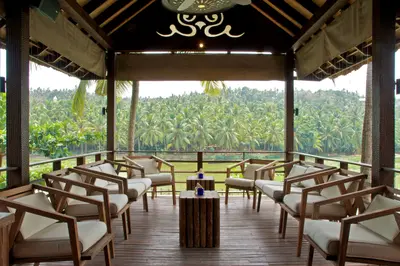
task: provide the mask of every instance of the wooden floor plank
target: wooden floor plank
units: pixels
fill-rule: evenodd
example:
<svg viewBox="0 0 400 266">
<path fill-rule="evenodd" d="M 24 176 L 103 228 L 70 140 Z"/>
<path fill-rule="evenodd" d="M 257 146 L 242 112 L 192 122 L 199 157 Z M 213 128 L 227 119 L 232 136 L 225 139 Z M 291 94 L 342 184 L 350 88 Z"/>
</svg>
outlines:
<svg viewBox="0 0 400 266">
<path fill-rule="evenodd" d="M 227 207 L 222 200 L 220 206 L 220 248 L 195 248 L 187 249 L 179 247 L 179 206 L 172 206 L 170 196 L 160 196 L 153 200 L 149 200 L 149 213 L 144 212 L 139 201 L 131 205 L 132 229 L 132 234 L 127 241 L 124 241 L 121 219 L 114 221 L 114 231 L 116 235 L 115 248 L 115 257 L 112 261 L 113 266 L 154 265 L 183 265 L 187 266 L 196 265 L 253 265 L 276 266 L 306 265 L 308 250 L 307 241 L 303 246 L 302 255 L 299 259 L 295 256 L 297 236 L 297 222 L 289 217 L 286 239 L 280 239 L 278 234 L 279 212 L 279 206 L 263 196 L 260 213 L 252 209 L 252 201 L 242 197 L 230 197 L 230 201 Z M 333 263 L 326 262 L 319 254 L 315 253 L 314 266 L 331 266 Z M 103 254 L 99 254 L 94 261 L 86 264 L 92 266 L 105 266 Z M 73 265 L 67 261 L 58 263 L 44 263 L 40 266 L 60 266 Z"/>
</svg>

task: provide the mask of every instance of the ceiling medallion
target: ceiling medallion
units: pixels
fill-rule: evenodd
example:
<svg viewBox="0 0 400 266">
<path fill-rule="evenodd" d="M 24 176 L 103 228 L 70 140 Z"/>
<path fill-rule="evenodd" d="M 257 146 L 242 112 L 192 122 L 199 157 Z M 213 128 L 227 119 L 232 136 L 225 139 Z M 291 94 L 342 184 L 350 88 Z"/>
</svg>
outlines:
<svg viewBox="0 0 400 266">
<path fill-rule="evenodd" d="M 206 14 L 219 13 L 231 8 L 236 4 L 230 0 L 195 0 L 189 1 L 190 5 L 183 10 L 179 10 L 181 6 L 187 4 L 183 2 L 187 0 L 162 0 L 163 6 L 171 11 L 180 13 L 189 14 Z"/>
<path fill-rule="evenodd" d="M 222 32 L 216 33 L 211 33 L 210 30 L 223 24 L 224 16 L 221 12 L 222 14 L 204 15 L 205 21 L 200 20 L 200 21 L 195 22 L 197 15 L 187 15 L 177 14 L 177 18 L 179 25 L 190 29 L 190 33 L 185 33 L 177 29 L 177 27 L 172 23 L 170 26 L 171 33 L 167 34 L 163 34 L 158 32 L 155 32 L 162 37 L 166 37 L 165 38 L 174 36 L 176 34 L 186 37 L 194 37 L 198 31 L 203 31 L 206 36 L 213 38 L 225 35 L 232 38 L 237 38 L 242 37 L 245 33 L 240 34 L 238 35 L 234 35 L 230 33 L 232 26 L 227 24 Z"/>
</svg>

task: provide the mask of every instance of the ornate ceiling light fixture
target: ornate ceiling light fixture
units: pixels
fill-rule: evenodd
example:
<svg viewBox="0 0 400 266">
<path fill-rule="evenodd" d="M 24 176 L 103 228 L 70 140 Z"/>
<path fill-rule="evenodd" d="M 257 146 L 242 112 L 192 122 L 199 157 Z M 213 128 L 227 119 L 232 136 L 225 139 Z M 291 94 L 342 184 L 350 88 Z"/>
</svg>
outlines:
<svg viewBox="0 0 400 266">
<path fill-rule="evenodd" d="M 237 4 L 242 5 L 247 5 L 251 4 L 251 0 L 162 0 L 163 6 L 170 10 L 174 12 L 188 14 L 209 14 L 220 13 L 226 10 L 231 8 Z"/>
</svg>

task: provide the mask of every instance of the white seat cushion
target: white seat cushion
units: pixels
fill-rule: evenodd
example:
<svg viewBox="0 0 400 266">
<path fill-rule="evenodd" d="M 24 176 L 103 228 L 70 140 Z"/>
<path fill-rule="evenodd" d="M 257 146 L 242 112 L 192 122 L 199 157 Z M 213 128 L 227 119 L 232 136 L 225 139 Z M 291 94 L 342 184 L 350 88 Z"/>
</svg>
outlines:
<svg viewBox="0 0 400 266">
<path fill-rule="evenodd" d="M 231 177 L 226 179 L 225 180 L 225 184 L 227 185 L 239 187 L 246 188 L 254 188 L 254 180 L 252 180 L 241 178 L 235 178 Z"/>
<path fill-rule="evenodd" d="M 334 203 L 332 204 L 324 205 L 320 207 L 320 211 L 319 213 L 322 218 L 327 216 L 335 218 L 339 218 L 346 217 L 347 213 L 345 208 L 342 204 Z M 293 211 L 297 214 L 300 214 L 301 194 L 295 193 L 291 193 L 284 196 L 283 202 Z M 308 195 L 307 199 L 306 212 L 306 216 L 311 216 L 313 211 L 313 202 L 324 200 L 327 198 L 319 195 Z"/>
<path fill-rule="evenodd" d="M 389 240 L 390 242 L 394 242 L 400 245 L 400 233 L 399 226 L 396 221 L 394 215 L 390 215 L 381 217 L 360 222 L 364 226 L 374 232 Z M 400 206 L 400 201 L 388 198 L 381 195 L 376 195 L 376 196 L 368 207 L 365 213 L 368 213 L 385 209 L 394 208 Z"/>
<path fill-rule="evenodd" d="M 23 238 L 26 239 L 47 227 L 57 222 L 57 220 L 52 219 L 30 213 L 27 212 L 24 217 L 20 230 L 20 232 Z M 46 211 L 51 212 L 56 212 L 51 203 L 43 192 L 38 192 L 40 193 L 33 194 L 16 199 L 13 201 L 17 202 Z M 14 213 L 16 209 L 9 208 L 10 212 Z"/>
<path fill-rule="evenodd" d="M 373 232 L 361 225 L 357 224 L 353 224 L 350 230 L 349 241 L 347 251 L 347 256 L 362 258 L 379 259 L 397 262 L 400 262 L 400 246 L 391 243 L 386 239 Z M 325 221 L 323 220 L 306 220 L 304 232 L 325 252 L 331 255 L 337 256 L 339 249 L 339 243 L 341 223 Z"/>
<path fill-rule="evenodd" d="M 151 179 L 152 185 L 157 185 L 157 183 L 168 183 L 172 182 L 172 174 L 170 173 L 159 173 L 157 174 L 146 174 L 145 177 Z"/>
<path fill-rule="evenodd" d="M 272 199 L 276 201 L 280 202 L 282 201 L 284 196 L 283 191 L 283 182 L 270 180 L 256 180 L 255 185 L 265 194 Z M 298 186 L 292 183 L 291 188 L 291 193 L 301 193 L 303 188 Z M 317 196 L 319 192 L 314 191 L 310 193 Z"/>
<path fill-rule="evenodd" d="M 65 210 L 67 215 L 75 216 L 76 217 L 83 216 L 87 216 L 98 215 L 98 206 L 77 200 L 72 200 L 68 205 Z M 115 215 L 128 203 L 128 199 L 127 195 L 123 194 L 109 194 L 110 204 L 110 209 L 111 215 Z M 103 201 L 103 195 L 93 195 L 88 197 L 93 199 Z"/>
<path fill-rule="evenodd" d="M 19 258 L 46 257 L 66 256 L 71 255 L 71 247 L 67 223 L 56 223 L 50 226 L 49 226 L 26 239 L 21 241 L 17 241 L 12 250 L 14 257 Z M 106 224 L 102 222 L 90 220 L 77 223 L 78 234 L 81 252 L 84 252 L 90 248 L 100 240 L 107 232 Z"/>
<path fill-rule="evenodd" d="M 131 200 L 136 200 L 138 196 L 139 196 L 151 186 L 152 182 L 149 178 L 137 178 L 133 179 L 128 179 L 128 190 L 127 195 L 130 201 Z M 109 185 L 105 187 L 108 189 L 110 194 L 119 194 L 118 187 L 118 185 L 114 184 L 109 184 Z"/>
</svg>

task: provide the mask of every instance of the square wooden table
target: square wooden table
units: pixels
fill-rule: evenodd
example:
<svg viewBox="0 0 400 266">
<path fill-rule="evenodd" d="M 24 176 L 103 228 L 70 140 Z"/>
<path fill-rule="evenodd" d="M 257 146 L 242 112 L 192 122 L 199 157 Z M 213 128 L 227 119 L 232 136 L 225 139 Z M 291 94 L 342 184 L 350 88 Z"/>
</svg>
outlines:
<svg viewBox="0 0 400 266">
<path fill-rule="evenodd" d="M 201 179 L 198 178 L 198 176 L 189 176 L 186 181 L 186 190 L 195 190 L 195 187 L 197 183 L 201 183 L 200 184 L 204 189 L 205 190 L 215 190 L 215 185 L 214 178 L 211 176 L 205 176 Z"/>
<path fill-rule="evenodd" d="M 8 213 L 4 213 L 0 212 L 0 265 L 9 265 L 9 232 L 11 225 L 14 221 L 15 217 L 14 218 L 14 214 Z"/>
<path fill-rule="evenodd" d="M 220 243 L 220 198 L 217 191 L 204 191 L 204 196 L 196 196 L 194 190 L 189 191 L 181 191 L 179 199 L 179 218 L 180 246 L 190 248 L 206 248 L 219 247 Z"/>
</svg>

